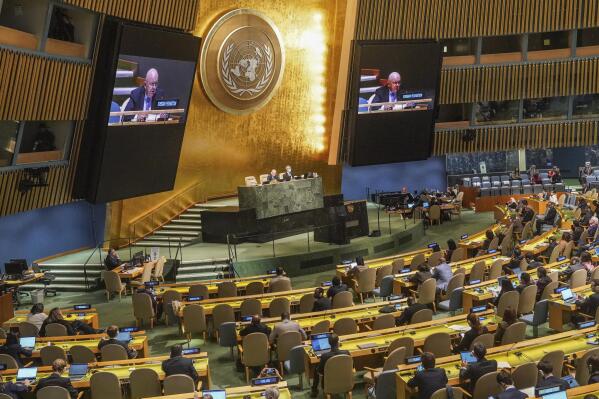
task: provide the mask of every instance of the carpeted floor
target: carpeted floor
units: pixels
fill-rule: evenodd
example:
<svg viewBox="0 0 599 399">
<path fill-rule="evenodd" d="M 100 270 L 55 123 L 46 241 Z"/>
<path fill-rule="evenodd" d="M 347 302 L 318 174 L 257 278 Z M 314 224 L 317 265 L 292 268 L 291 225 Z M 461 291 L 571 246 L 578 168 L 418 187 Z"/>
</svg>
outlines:
<svg viewBox="0 0 599 399">
<path fill-rule="evenodd" d="M 103 290 L 91 293 L 60 293 L 55 297 L 46 297 L 45 304 L 47 310 L 54 306 L 67 307 L 79 303 L 90 303 L 98 309 L 101 327 L 115 324 L 122 327 L 134 325 L 131 301 L 131 297 L 126 297 L 121 300 L 114 299 L 107 303 Z M 450 238 L 458 239 L 463 234 L 470 234 L 483 229 L 493 223 L 493 214 L 489 212 L 478 214 L 466 210 L 461 217 L 451 222 L 446 222 L 439 226 L 434 226 L 428 229 L 425 236 L 406 247 L 406 251 L 422 247 L 431 242 L 438 242 L 442 247 L 446 247 L 445 241 Z M 238 386 L 245 385 L 244 373 L 237 370 L 235 364 L 231 359 L 229 349 L 220 346 L 213 340 L 192 339 L 191 346 L 198 346 L 209 353 L 212 380 L 214 385 L 220 387 Z M 160 324 L 147 332 L 151 355 L 163 355 L 168 353 L 170 346 L 176 343 L 185 343 L 184 339 L 179 335 L 177 326 L 167 326 Z M 292 281 L 294 288 L 315 287 L 322 281 L 329 280 L 335 272 L 327 272 L 296 277 Z M 361 372 L 356 377 L 355 398 L 362 398 L 366 396 L 361 381 Z M 293 398 L 309 398 L 309 391 L 306 380 L 304 381 L 305 389 L 301 391 L 293 391 Z M 291 386 L 296 385 L 298 381 L 297 375 L 288 379 Z M 442 317 L 446 315 L 440 314 L 436 317 Z M 23 307 L 29 306 L 25 303 Z"/>
</svg>

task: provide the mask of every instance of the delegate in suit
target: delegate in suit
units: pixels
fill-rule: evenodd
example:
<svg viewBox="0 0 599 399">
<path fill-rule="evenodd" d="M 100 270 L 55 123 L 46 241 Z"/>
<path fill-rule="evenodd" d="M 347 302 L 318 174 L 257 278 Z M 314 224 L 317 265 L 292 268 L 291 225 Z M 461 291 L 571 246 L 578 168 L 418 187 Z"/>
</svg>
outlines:
<svg viewBox="0 0 599 399">
<path fill-rule="evenodd" d="M 401 100 L 401 75 L 397 72 L 391 72 L 388 77 L 386 86 L 379 87 L 375 92 L 372 103 L 394 103 Z M 372 107 L 373 110 L 383 110 L 387 111 L 409 109 L 415 107 L 415 103 L 411 103 L 394 104 L 390 104 Z"/>
<path fill-rule="evenodd" d="M 132 90 L 124 111 L 145 111 L 155 109 L 156 104 L 156 100 L 164 97 L 164 91 L 158 87 L 159 83 L 159 76 L 158 71 L 154 68 L 152 68 L 147 71 L 144 83 L 144 85 Z M 123 121 L 132 121 L 143 122 L 147 120 L 155 119 L 158 115 L 123 115 Z M 160 118 L 165 117 L 165 115 L 161 113 Z"/>
</svg>

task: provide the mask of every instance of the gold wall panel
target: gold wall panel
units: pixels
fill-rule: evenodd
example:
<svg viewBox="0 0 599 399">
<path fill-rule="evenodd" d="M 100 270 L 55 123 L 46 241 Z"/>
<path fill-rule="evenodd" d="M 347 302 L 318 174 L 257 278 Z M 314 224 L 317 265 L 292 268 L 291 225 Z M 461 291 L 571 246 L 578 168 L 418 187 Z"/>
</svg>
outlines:
<svg viewBox="0 0 599 399">
<path fill-rule="evenodd" d="M 327 166 L 327 158 L 338 71 L 338 62 L 347 0 L 304 0 L 300 1 L 276 0 L 201 0 L 198 13 L 198 24 L 193 33 L 203 37 L 213 21 L 226 12 L 241 7 L 253 8 L 268 15 L 280 30 L 286 53 L 286 63 L 282 84 L 270 102 L 263 108 L 249 115 L 235 116 L 220 111 L 211 103 L 201 88 L 198 73 L 195 79 L 175 187 L 173 191 L 111 203 L 111 210 L 113 217 L 110 234 L 113 238 L 131 236 L 130 224 L 143 219 L 145 232 L 158 224 L 145 223 L 152 219 L 159 221 L 164 220 L 161 213 L 174 212 L 171 206 L 156 206 L 165 203 L 191 188 L 198 193 L 196 198 L 205 198 L 236 192 L 236 187 L 244 183 L 244 176 L 257 176 L 274 168 L 281 171 L 286 164 L 291 164 L 296 172 L 315 171 L 322 175 L 326 193 L 340 192 L 341 171 L 339 166 Z"/>
<path fill-rule="evenodd" d="M 41 55 L 35 55 L 19 51 L 0 48 L 0 104 L 0 120 L 79 120 L 84 119 L 87 108 L 87 99 L 91 73 L 91 65 L 83 62 L 69 61 L 47 58 Z"/>
<path fill-rule="evenodd" d="M 597 0 L 419 0 L 359 0 L 356 33 L 356 39 L 407 39 L 472 37 L 506 35 L 532 32 L 555 31 L 599 26 L 599 6 Z"/>
<path fill-rule="evenodd" d="M 62 0 L 66 3 L 101 13 L 117 17 L 145 23 L 188 31 L 193 30 L 199 0 Z"/>
<path fill-rule="evenodd" d="M 461 129 L 435 132 L 433 155 L 444 155 L 450 153 L 487 152 L 501 151 L 519 148 L 551 148 L 599 145 L 599 121 L 595 120 L 579 121 L 548 122 L 541 124 L 532 124 L 508 126 L 481 128 L 473 129 L 476 133 L 473 141 L 466 142 L 462 139 L 466 129 Z"/>
</svg>

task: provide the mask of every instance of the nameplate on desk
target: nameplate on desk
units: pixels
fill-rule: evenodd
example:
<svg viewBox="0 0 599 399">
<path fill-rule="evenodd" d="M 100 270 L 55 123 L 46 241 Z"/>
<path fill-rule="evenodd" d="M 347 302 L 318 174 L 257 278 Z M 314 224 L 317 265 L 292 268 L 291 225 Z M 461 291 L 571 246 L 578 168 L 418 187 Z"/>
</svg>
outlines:
<svg viewBox="0 0 599 399">
<path fill-rule="evenodd" d="M 476 307 L 472 307 L 471 309 L 471 313 L 476 313 L 483 312 L 487 310 L 487 307 L 485 306 L 478 306 Z"/>
<path fill-rule="evenodd" d="M 433 242 L 427 245 L 428 248 L 433 248 L 439 245 L 437 244 L 439 243 Z"/>
<path fill-rule="evenodd" d="M 584 322 L 578 323 L 577 324 L 577 329 L 582 329 L 591 327 L 595 326 L 596 323 L 595 320 L 592 320 Z"/>
<path fill-rule="evenodd" d="M 416 92 L 412 93 L 407 93 L 402 95 L 402 100 L 420 99 L 424 97 L 424 93 L 420 92 Z"/>
<path fill-rule="evenodd" d="M 493 254 L 497 252 L 497 250 L 495 249 L 491 249 L 493 250 L 488 250 L 487 253 L 489 254 Z"/>
<path fill-rule="evenodd" d="M 467 234 L 463 234 L 461 237 L 462 241 L 463 240 L 469 237 L 469 235 Z"/>
<path fill-rule="evenodd" d="M 80 304 L 78 305 L 74 305 L 73 308 L 75 310 L 87 310 L 91 309 L 91 304 Z"/>
<path fill-rule="evenodd" d="M 559 262 L 564 260 L 567 259 L 566 256 L 560 256 L 555 260 Z"/>
</svg>

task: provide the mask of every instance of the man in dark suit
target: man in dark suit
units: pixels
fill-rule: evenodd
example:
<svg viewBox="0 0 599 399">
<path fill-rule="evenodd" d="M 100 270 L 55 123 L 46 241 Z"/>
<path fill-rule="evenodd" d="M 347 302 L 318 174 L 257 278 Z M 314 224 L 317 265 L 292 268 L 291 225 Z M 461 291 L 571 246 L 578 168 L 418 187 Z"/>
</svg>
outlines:
<svg viewBox="0 0 599 399">
<path fill-rule="evenodd" d="M 124 111 L 143 111 L 155 109 L 156 105 L 156 100 L 164 98 L 164 91 L 158 87 L 159 79 L 158 71 L 154 68 L 152 68 L 147 71 L 144 83 L 145 84 L 131 91 L 129 99 Z M 130 121 L 134 119 L 139 122 L 143 122 L 149 119 L 148 115 L 137 115 L 135 116 L 127 115 L 123 117 L 123 121 Z M 162 118 L 165 115 L 161 115 Z"/>
<path fill-rule="evenodd" d="M 191 377 L 196 385 L 199 381 L 199 376 L 193 364 L 193 360 L 182 356 L 182 346 L 178 344 L 171 347 L 171 351 L 170 358 L 162 362 L 162 369 L 165 373 L 165 376 L 168 376 L 178 374 L 182 374 L 187 375 Z"/>
<path fill-rule="evenodd" d="M 290 165 L 288 165 L 285 167 L 285 171 L 283 174 L 283 180 L 285 181 L 289 181 L 293 180 L 293 176 L 292 169 Z"/>
<path fill-rule="evenodd" d="M 267 181 L 271 183 L 274 182 L 279 182 L 283 180 L 281 179 L 280 179 L 276 170 L 277 169 L 272 169 L 270 173 L 267 176 Z"/>
<path fill-rule="evenodd" d="M 335 356 L 344 354 L 349 355 L 349 351 L 339 349 L 339 338 L 334 332 L 329 337 L 329 341 L 331 348 L 330 352 L 322 354 L 320 358 L 320 362 L 316 368 L 315 367 L 313 382 L 310 396 L 314 398 L 318 396 L 318 387 L 321 374 L 324 377 L 325 366 L 327 361 L 331 358 Z"/>
<path fill-rule="evenodd" d="M 63 373 L 66 366 L 66 362 L 62 359 L 56 359 L 52 364 L 52 368 L 53 372 L 50 376 L 40 379 L 37 383 L 34 393 L 37 394 L 38 391 L 45 387 L 52 386 L 56 386 L 64 388 L 68 391 L 71 398 L 76 399 L 78 394 L 76 389 L 73 387 L 69 378 L 61 376 Z"/>
<path fill-rule="evenodd" d="M 422 356 L 422 365 L 424 370 L 416 372 L 413 378 L 408 381 L 408 386 L 418 388 L 418 399 L 430 399 L 434 392 L 445 387 L 448 381 L 445 370 L 440 368 L 435 368 L 435 358 L 433 353 L 425 352 Z"/>
<path fill-rule="evenodd" d="M 375 92 L 371 103 L 394 103 L 401 100 L 401 75 L 397 72 L 391 72 L 388 77 L 386 86 L 379 87 Z M 380 106 L 374 106 L 373 109 L 390 111 L 396 109 L 407 109 L 414 108 L 414 103 L 403 103 L 401 104 L 391 104 Z"/>
<path fill-rule="evenodd" d="M 324 296 L 324 292 L 323 288 L 319 287 L 317 287 L 314 292 L 314 302 L 312 310 L 314 312 L 323 311 L 331 309 L 331 300 L 328 298 Z"/>
<path fill-rule="evenodd" d="M 588 297 L 582 301 L 577 301 L 577 308 L 582 312 L 593 317 L 595 317 L 596 312 L 599 307 L 599 280 L 593 280 L 591 284 L 592 291 L 593 293 Z"/>
<path fill-rule="evenodd" d="M 27 348 L 22 347 L 19 342 L 20 337 L 17 332 L 8 332 L 7 336 L 4 344 L 0 346 L 0 354 L 5 354 L 13 357 L 19 366 L 20 367 L 24 367 L 21 359 L 21 355 L 27 358 L 32 356 L 32 350 Z"/>
<path fill-rule="evenodd" d="M 116 325 L 112 325 L 107 328 L 106 332 L 109 338 L 107 339 L 101 339 L 98 345 L 98 350 L 101 350 L 105 345 L 114 344 L 123 347 L 126 351 L 129 359 L 135 358 L 137 355 L 137 351 L 129 347 L 128 343 L 121 341 L 116 339 L 119 331 L 118 327 Z"/>
<path fill-rule="evenodd" d="M 415 302 L 417 301 L 412 297 L 408 297 L 407 304 L 408 302 L 408 307 L 404 310 L 399 317 L 395 319 L 395 323 L 397 326 L 409 324 L 413 315 L 417 312 L 424 309 L 428 309 L 427 305 Z"/>
<path fill-rule="evenodd" d="M 248 325 L 240 331 L 240 336 L 244 337 L 249 334 L 259 332 L 269 336 L 271 331 L 270 327 L 266 326 L 265 324 L 261 323 L 261 319 L 259 315 L 254 315 L 249 325 Z"/>
<path fill-rule="evenodd" d="M 563 390 L 569 389 L 569 384 L 565 381 L 560 378 L 553 375 L 553 367 L 552 363 L 546 360 L 538 362 L 537 367 L 540 373 L 541 377 L 537 382 L 536 387 L 538 388 L 558 386 Z"/>
<path fill-rule="evenodd" d="M 332 300 L 335 295 L 341 292 L 348 291 L 348 287 L 346 284 L 342 283 L 340 277 L 336 276 L 332 278 L 332 284 L 327 291 L 327 292 L 326 296 Z"/>
<path fill-rule="evenodd" d="M 472 352 L 477 361 L 469 364 L 463 362 L 460 371 L 460 380 L 470 380 L 469 388 L 471 393 L 472 392 L 479 378 L 488 373 L 497 371 L 497 360 L 488 360 L 485 358 L 486 354 L 486 349 L 484 345 L 480 343 L 476 343 L 473 348 Z"/>
<path fill-rule="evenodd" d="M 522 200 L 523 208 L 521 212 L 521 220 L 523 226 L 527 222 L 531 221 L 534 215 L 534 210 L 528 206 L 528 203 L 526 199 Z"/>
<path fill-rule="evenodd" d="M 549 208 L 548 208 L 544 216 L 545 217 L 539 217 L 536 221 L 536 233 L 537 235 L 541 234 L 541 230 L 543 225 L 553 225 L 555 218 L 557 214 L 557 210 L 552 202 L 547 203 Z"/>
<path fill-rule="evenodd" d="M 121 265 L 121 261 L 115 249 L 111 248 L 104 261 L 105 266 L 107 270 L 112 270 L 117 267 Z"/>
<path fill-rule="evenodd" d="M 496 377 L 497 382 L 502 388 L 503 392 L 494 397 L 497 399 L 521 399 L 528 398 L 528 395 L 522 392 L 515 387 L 513 381 L 511 374 L 507 370 L 502 370 Z"/>
</svg>

